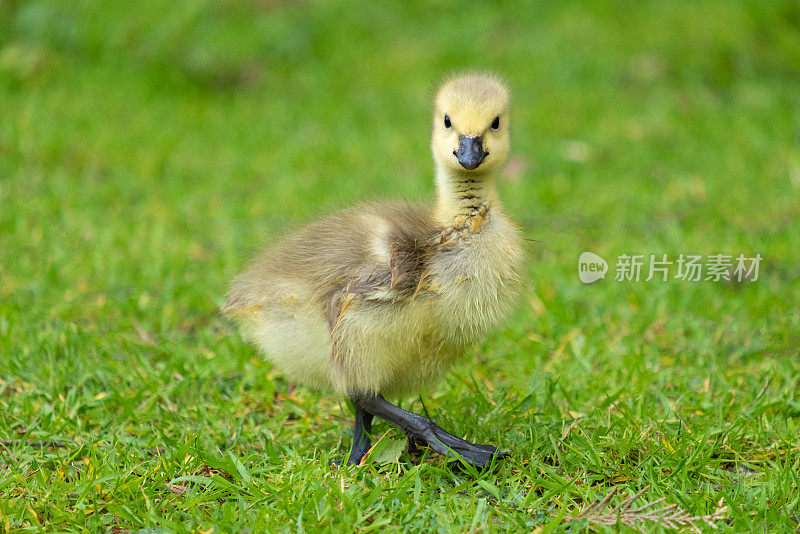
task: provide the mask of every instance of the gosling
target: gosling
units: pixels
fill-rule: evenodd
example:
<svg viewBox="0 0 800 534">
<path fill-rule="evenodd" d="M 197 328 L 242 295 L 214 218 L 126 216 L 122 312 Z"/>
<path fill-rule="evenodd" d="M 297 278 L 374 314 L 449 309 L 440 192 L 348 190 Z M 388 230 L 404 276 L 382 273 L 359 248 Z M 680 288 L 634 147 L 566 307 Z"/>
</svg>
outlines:
<svg viewBox="0 0 800 534">
<path fill-rule="evenodd" d="M 429 419 L 397 407 L 384 398 L 413 393 L 434 384 L 469 345 L 479 342 L 511 312 L 518 294 L 523 257 L 520 232 L 502 210 L 495 188 L 495 174 L 506 160 L 509 150 L 509 90 L 499 78 L 485 74 L 468 74 L 450 78 L 436 91 L 431 145 L 434 161 L 437 202 L 429 204 L 394 202 L 367 204 L 333 213 L 283 238 L 275 246 L 256 257 L 245 271 L 234 279 L 224 307 L 225 314 L 238 320 L 245 338 L 252 342 L 291 380 L 318 389 L 333 390 L 352 399 L 355 410 L 354 438 L 347 465 L 359 464 L 371 446 L 369 434 L 374 416 L 398 426 L 408 437 L 410 446 L 422 444 L 445 456 L 460 458 L 479 468 L 508 455 L 491 445 L 472 444 L 445 431 Z"/>
</svg>

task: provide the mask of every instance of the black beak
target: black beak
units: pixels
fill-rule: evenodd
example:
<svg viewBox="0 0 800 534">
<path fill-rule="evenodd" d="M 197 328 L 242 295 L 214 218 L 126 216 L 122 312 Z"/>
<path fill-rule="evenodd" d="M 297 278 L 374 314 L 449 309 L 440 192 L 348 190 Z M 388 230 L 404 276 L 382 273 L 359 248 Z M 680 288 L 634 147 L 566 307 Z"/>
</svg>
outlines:
<svg viewBox="0 0 800 534">
<path fill-rule="evenodd" d="M 460 144 L 458 150 L 452 153 L 457 157 L 459 163 L 467 170 L 472 170 L 477 168 L 488 154 L 488 152 L 484 152 L 482 144 L 482 137 L 461 137 Z"/>
</svg>

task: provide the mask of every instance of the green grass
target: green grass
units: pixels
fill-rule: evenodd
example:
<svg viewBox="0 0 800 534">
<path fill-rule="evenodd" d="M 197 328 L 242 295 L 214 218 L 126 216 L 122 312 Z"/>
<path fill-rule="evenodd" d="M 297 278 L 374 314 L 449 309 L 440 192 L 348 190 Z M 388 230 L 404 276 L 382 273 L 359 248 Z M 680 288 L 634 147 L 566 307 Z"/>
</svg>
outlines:
<svg viewBox="0 0 800 534">
<path fill-rule="evenodd" d="M 796 2 L 468 3 L 379 3 L 4 1 L 0 7 L 0 441 L 0 532 L 279 531 L 587 531 L 587 522 L 551 523 L 551 515 L 574 515 L 587 503 L 621 487 L 612 504 L 649 486 L 639 503 L 661 498 L 699 516 L 728 505 L 721 530 L 791 532 L 800 524 L 800 85 L 800 10 Z M 382 422 L 373 430 L 384 439 L 362 468 L 331 468 L 350 448 L 350 409 L 334 396 L 291 389 L 217 313 L 228 282 L 255 248 L 311 217 L 360 200 L 383 197 L 428 198 L 433 193 L 428 140 L 431 87 L 445 72 L 466 67 L 490 67 L 507 77 L 514 91 L 514 162 L 500 182 L 500 194 L 530 240 L 529 283 L 512 322 L 465 355 L 438 389 L 423 396 L 424 406 L 442 426 L 476 441 L 498 442 L 514 456 L 482 475 L 432 456 L 418 463 L 396 449 L 402 434 Z M 762 254 L 760 278 L 754 282 L 615 282 L 612 275 L 617 255 Z M 577 257 L 588 249 L 612 263 L 607 279 L 586 287 L 577 279 Z M 402 405 L 422 411 L 421 399 L 405 399 Z M 62 446 L 33 447 L 41 440 L 60 440 Z"/>
</svg>

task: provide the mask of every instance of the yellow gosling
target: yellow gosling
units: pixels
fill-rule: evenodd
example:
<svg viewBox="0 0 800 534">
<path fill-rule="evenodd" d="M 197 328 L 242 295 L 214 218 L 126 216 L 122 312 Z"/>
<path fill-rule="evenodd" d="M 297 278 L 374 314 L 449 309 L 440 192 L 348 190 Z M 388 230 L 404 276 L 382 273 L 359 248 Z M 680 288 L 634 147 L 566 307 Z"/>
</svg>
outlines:
<svg viewBox="0 0 800 534">
<path fill-rule="evenodd" d="M 394 406 L 383 397 L 415 392 L 438 381 L 467 346 L 480 341 L 509 315 L 518 296 L 523 256 L 519 231 L 502 210 L 495 188 L 495 173 L 503 166 L 510 148 L 509 125 L 509 91 L 503 82 L 491 75 L 469 74 L 448 79 L 435 95 L 431 144 L 438 198 L 431 205 L 396 202 L 368 204 L 333 213 L 289 235 L 258 256 L 233 282 L 223 311 L 240 323 L 244 336 L 255 344 L 272 363 L 292 380 L 313 388 L 332 390 L 351 397 L 356 411 L 354 440 L 348 464 L 358 464 L 370 446 L 369 434 L 373 415 L 399 426 L 413 442 L 422 442 L 443 455 L 458 455 L 475 466 L 485 466 L 495 456 L 506 456 L 492 445 L 474 445 L 446 432 L 430 420 Z"/>
</svg>

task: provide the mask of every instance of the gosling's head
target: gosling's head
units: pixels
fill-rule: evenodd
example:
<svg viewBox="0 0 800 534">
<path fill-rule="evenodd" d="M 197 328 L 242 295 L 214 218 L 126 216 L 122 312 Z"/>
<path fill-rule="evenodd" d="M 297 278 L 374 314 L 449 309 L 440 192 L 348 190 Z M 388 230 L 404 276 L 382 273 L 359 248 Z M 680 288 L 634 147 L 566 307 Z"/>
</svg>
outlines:
<svg viewBox="0 0 800 534">
<path fill-rule="evenodd" d="M 510 94 L 505 84 L 495 76 L 484 74 L 468 74 L 451 78 L 442 85 L 436 94 L 434 105 L 434 121 L 431 144 L 434 160 L 442 169 L 459 173 L 482 174 L 495 170 L 505 162 L 510 148 L 509 125 L 509 112 Z"/>
</svg>

